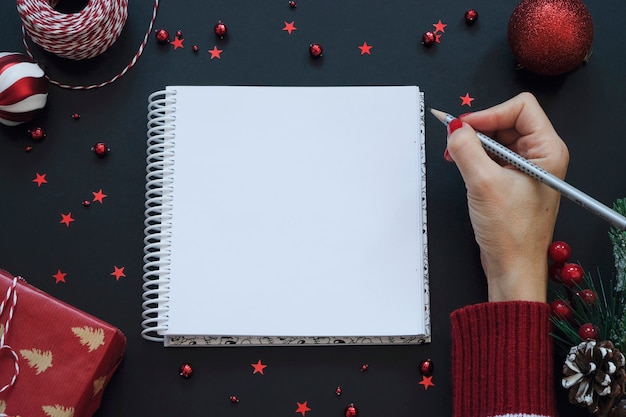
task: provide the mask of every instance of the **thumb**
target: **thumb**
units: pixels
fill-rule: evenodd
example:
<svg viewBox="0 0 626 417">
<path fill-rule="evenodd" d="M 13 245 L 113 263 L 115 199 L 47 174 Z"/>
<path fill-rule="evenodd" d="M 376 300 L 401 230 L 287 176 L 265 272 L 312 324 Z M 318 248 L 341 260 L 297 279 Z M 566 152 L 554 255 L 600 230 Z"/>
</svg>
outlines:
<svg viewBox="0 0 626 417">
<path fill-rule="evenodd" d="M 470 187 L 475 182 L 494 177 L 500 167 L 485 151 L 473 128 L 459 119 L 453 119 L 448 126 L 448 139 L 447 148 L 450 155 L 456 164 L 467 186 Z"/>
</svg>

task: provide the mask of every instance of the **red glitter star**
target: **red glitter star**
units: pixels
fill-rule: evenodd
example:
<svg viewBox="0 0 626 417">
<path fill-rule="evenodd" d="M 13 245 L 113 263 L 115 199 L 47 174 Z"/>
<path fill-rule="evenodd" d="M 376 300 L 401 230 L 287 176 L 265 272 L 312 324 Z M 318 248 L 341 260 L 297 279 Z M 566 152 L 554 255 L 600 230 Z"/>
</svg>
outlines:
<svg viewBox="0 0 626 417">
<path fill-rule="evenodd" d="M 37 185 L 39 188 L 42 184 L 47 183 L 46 176 L 48 174 L 42 174 L 36 173 L 36 178 L 32 180 L 33 182 L 37 183 Z"/>
<path fill-rule="evenodd" d="M 361 55 L 362 55 L 366 54 L 371 55 L 371 53 L 370 51 L 372 47 L 372 45 L 368 45 L 366 42 L 362 43 L 364 44 L 357 47 L 361 50 Z"/>
<path fill-rule="evenodd" d="M 95 202 L 97 201 L 101 203 L 102 205 L 104 197 L 107 197 L 107 195 L 102 192 L 102 189 L 101 189 L 97 192 L 92 192 L 93 196 L 93 201 Z"/>
<path fill-rule="evenodd" d="M 421 385 L 423 385 L 425 390 L 426 390 L 430 387 L 435 385 L 432 381 L 433 376 L 423 376 L 421 382 L 418 383 Z"/>
<path fill-rule="evenodd" d="M 223 50 L 218 49 L 215 45 L 213 49 L 208 51 L 210 54 L 211 52 L 211 59 L 212 59 L 216 58 L 221 59 L 221 56 L 220 56 L 223 51 Z"/>
<path fill-rule="evenodd" d="M 283 29 L 281 30 L 286 31 L 287 31 L 290 36 L 291 32 L 298 29 L 294 26 L 294 21 L 292 21 L 289 23 L 285 21 L 285 25 Z"/>
<path fill-rule="evenodd" d="M 114 266 L 114 270 L 110 275 L 116 276 L 115 277 L 117 282 L 121 277 L 126 277 L 126 276 L 124 272 L 125 267 L 118 268 L 117 266 Z"/>
<path fill-rule="evenodd" d="M 71 222 L 75 221 L 76 220 L 72 218 L 72 213 L 70 212 L 67 214 L 61 214 L 62 218 L 63 219 L 59 222 L 64 224 L 68 227 L 69 227 Z"/>
<path fill-rule="evenodd" d="M 63 272 L 59 269 L 58 269 L 56 274 L 53 275 L 53 278 L 54 276 L 56 282 L 54 283 L 58 284 L 60 282 L 66 282 L 65 280 L 65 276 L 68 274 Z"/>
<path fill-rule="evenodd" d="M 305 416 L 306 412 L 311 410 L 307 405 L 307 401 L 306 401 L 303 403 L 297 402 L 297 409 L 295 412 L 297 413 L 299 412 L 303 415 L 301 416 Z"/>
<path fill-rule="evenodd" d="M 471 97 L 470 96 L 467 92 L 465 96 L 461 96 L 459 97 L 462 101 L 461 105 L 466 105 L 471 107 L 471 102 L 475 99 Z"/>
<path fill-rule="evenodd" d="M 435 27 L 435 32 L 440 32 L 445 33 L 445 27 L 448 25 L 441 22 L 443 21 L 439 20 L 438 23 L 432 25 Z"/>
<path fill-rule="evenodd" d="M 266 368 L 268 366 L 263 364 L 262 363 L 260 359 L 257 363 L 251 365 L 254 369 L 253 374 L 259 373 L 263 375 L 264 373 L 264 368 Z"/>
<path fill-rule="evenodd" d="M 170 42 L 170 44 L 172 44 L 174 48 L 174 50 L 178 49 L 179 47 L 184 49 L 183 43 L 184 39 L 176 37 L 173 41 Z"/>
</svg>

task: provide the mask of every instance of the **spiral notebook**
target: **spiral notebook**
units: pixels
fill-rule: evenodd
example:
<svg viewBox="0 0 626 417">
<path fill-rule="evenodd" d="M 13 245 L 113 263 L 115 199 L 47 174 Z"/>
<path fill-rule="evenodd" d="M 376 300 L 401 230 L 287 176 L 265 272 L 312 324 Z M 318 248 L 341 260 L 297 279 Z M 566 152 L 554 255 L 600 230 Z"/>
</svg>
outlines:
<svg viewBox="0 0 626 417">
<path fill-rule="evenodd" d="M 392 344 L 416 344 L 430 341 L 427 245 L 424 133 L 424 96 L 417 86 L 307 87 L 173 86 L 149 95 L 142 337 L 172 346 Z"/>
</svg>

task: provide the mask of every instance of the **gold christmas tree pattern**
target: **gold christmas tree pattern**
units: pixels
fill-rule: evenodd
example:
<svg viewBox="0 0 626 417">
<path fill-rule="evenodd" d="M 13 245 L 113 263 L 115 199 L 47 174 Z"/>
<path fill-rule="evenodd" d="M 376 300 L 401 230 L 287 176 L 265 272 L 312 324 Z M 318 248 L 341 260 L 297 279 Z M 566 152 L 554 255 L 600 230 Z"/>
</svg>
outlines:
<svg viewBox="0 0 626 417">
<path fill-rule="evenodd" d="M 66 408 L 58 404 L 53 406 L 43 406 L 42 408 L 45 414 L 49 417 L 74 417 L 74 408 L 70 407 Z"/>
<path fill-rule="evenodd" d="M 35 349 L 25 349 L 19 351 L 23 358 L 25 358 L 28 363 L 29 367 L 36 369 L 36 374 L 38 375 L 54 365 L 52 363 L 53 356 L 51 351 L 42 351 L 38 349 L 34 348 Z"/>
<path fill-rule="evenodd" d="M 73 327 L 71 332 L 80 339 L 80 343 L 85 346 L 88 346 L 90 352 L 94 351 L 105 344 L 105 331 L 101 328 L 95 329 L 88 326 L 82 327 Z"/>
</svg>

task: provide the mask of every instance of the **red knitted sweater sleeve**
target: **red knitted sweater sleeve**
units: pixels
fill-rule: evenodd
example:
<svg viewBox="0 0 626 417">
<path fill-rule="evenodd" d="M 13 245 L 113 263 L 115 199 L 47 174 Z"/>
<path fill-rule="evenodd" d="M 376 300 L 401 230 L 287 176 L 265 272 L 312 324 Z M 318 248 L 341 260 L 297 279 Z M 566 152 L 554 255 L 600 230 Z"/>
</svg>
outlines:
<svg viewBox="0 0 626 417">
<path fill-rule="evenodd" d="M 454 311 L 451 316 L 452 332 L 453 417 L 494 417 L 498 416 L 515 417 L 557 416 L 553 382 L 553 364 L 550 315 L 551 311 L 549 304 L 533 302 L 513 301 L 477 304 Z"/>
</svg>

